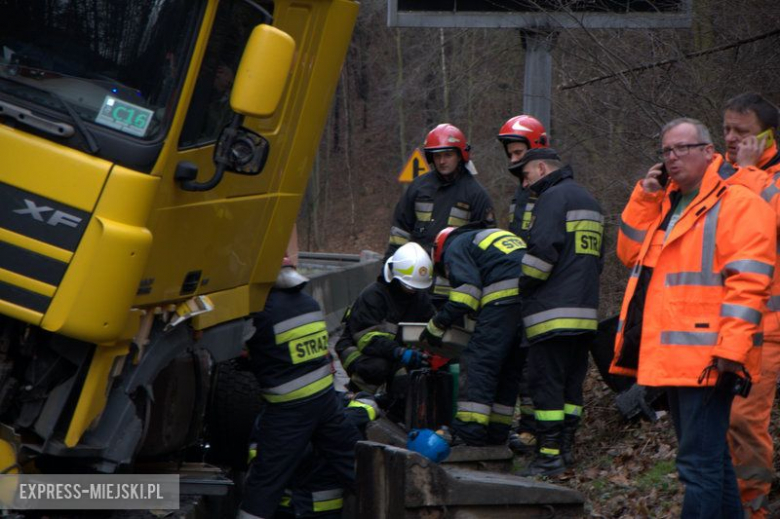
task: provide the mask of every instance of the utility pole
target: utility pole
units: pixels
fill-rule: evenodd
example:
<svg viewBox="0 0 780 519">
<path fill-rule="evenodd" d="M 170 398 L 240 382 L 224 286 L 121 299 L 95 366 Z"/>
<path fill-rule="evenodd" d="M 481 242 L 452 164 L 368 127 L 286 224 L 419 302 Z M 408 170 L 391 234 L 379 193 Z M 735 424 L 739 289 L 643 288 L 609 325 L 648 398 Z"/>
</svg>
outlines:
<svg viewBox="0 0 780 519">
<path fill-rule="evenodd" d="M 557 35 L 557 31 L 545 30 L 523 30 L 521 33 L 523 45 L 525 52 L 525 64 L 523 98 L 523 112 L 538 119 L 549 132 L 551 119 L 552 64 L 552 53 Z"/>
</svg>

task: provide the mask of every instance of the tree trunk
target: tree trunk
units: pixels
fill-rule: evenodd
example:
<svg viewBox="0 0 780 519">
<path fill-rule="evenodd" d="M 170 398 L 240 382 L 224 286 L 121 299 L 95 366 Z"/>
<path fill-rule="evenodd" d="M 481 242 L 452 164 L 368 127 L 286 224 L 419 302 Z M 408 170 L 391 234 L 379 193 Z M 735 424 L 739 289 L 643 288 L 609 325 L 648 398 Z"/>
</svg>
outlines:
<svg viewBox="0 0 780 519">
<path fill-rule="evenodd" d="M 397 61 L 397 77 L 395 94 L 396 96 L 396 105 L 398 116 L 398 135 L 400 147 L 400 154 L 403 161 L 407 156 L 405 130 L 405 122 L 404 99 L 403 91 L 404 81 L 403 66 L 404 68 L 403 53 L 403 48 L 400 29 L 396 28 L 395 33 Z"/>
<path fill-rule="evenodd" d="M 444 120 L 448 122 L 450 121 L 450 117 L 449 110 L 450 106 L 449 97 L 449 84 L 446 59 L 444 30 L 443 28 L 439 30 L 440 40 L 440 62 L 443 92 L 443 112 Z"/>
<path fill-rule="evenodd" d="M 349 81 L 346 72 L 342 71 L 341 81 L 342 83 L 342 107 L 344 115 L 344 125 L 345 134 L 343 142 L 344 154 L 344 163 L 347 176 L 347 182 L 349 197 L 349 203 L 350 211 L 349 215 L 350 229 L 350 234 L 354 236 L 356 232 L 355 223 L 355 205 L 353 183 L 351 163 L 351 129 Z"/>
</svg>

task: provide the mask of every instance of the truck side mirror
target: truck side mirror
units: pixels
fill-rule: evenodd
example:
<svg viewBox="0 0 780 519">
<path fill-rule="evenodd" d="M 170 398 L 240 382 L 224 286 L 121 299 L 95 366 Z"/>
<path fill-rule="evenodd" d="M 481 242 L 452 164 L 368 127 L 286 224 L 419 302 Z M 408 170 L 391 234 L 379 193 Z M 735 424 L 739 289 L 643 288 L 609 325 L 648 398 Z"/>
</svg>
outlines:
<svg viewBox="0 0 780 519">
<path fill-rule="evenodd" d="M 249 39 L 241 59 L 230 97 L 230 104 L 234 111 L 245 116 L 264 117 L 272 115 L 278 107 L 291 70 L 295 46 L 293 38 L 286 33 L 270 25 L 262 24 L 255 27 Z"/>
<path fill-rule="evenodd" d="M 231 125 L 224 129 L 215 147 L 214 156 L 214 162 L 228 171 L 245 175 L 256 175 L 261 173 L 268 157 L 270 147 L 268 141 L 260 135 L 246 128 L 241 127 L 235 128 Z"/>
<path fill-rule="evenodd" d="M 197 166 L 190 162 L 183 162 L 178 164 L 174 177 L 183 191 L 199 192 L 208 191 L 215 188 L 221 181 L 226 170 L 243 175 L 256 175 L 261 173 L 265 165 L 270 149 L 268 141 L 260 135 L 246 128 L 240 126 L 243 115 L 234 115 L 233 121 L 228 126 L 224 128 L 215 147 L 213 160 L 216 166 L 214 174 L 207 182 L 196 182 L 198 170 Z"/>
</svg>

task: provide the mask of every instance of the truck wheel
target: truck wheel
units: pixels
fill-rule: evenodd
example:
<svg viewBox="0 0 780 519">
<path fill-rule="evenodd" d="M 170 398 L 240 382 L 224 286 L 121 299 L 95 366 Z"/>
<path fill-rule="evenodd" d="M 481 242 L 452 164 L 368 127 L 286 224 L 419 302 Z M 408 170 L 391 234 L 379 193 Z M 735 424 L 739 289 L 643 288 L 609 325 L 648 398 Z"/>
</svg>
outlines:
<svg viewBox="0 0 780 519">
<path fill-rule="evenodd" d="M 245 471 L 247 465 L 249 440 L 253 424 L 262 407 L 258 381 L 249 369 L 245 360 L 239 358 L 219 363 L 216 370 L 214 386 L 208 419 L 208 441 L 210 446 L 206 453 L 206 461 L 213 464 L 229 466 L 237 471 Z"/>
</svg>

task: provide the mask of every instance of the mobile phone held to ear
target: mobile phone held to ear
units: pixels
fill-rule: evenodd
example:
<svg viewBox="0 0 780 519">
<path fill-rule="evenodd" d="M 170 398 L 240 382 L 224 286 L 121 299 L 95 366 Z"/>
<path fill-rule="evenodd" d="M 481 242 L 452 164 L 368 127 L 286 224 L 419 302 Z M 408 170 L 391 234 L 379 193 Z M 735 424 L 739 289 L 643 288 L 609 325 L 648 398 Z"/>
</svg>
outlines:
<svg viewBox="0 0 780 519">
<path fill-rule="evenodd" d="M 663 164 L 662 163 L 661 170 L 661 174 L 657 177 L 656 178 L 662 188 L 665 188 L 668 182 L 669 175 L 665 165 Z"/>
<path fill-rule="evenodd" d="M 774 137 L 774 132 L 772 128 L 770 128 L 758 134 L 756 137 L 760 140 L 763 138 L 765 139 L 764 144 L 764 149 L 768 149 L 773 145 L 775 140 Z"/>
</svg>

